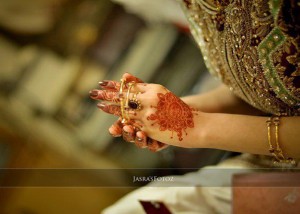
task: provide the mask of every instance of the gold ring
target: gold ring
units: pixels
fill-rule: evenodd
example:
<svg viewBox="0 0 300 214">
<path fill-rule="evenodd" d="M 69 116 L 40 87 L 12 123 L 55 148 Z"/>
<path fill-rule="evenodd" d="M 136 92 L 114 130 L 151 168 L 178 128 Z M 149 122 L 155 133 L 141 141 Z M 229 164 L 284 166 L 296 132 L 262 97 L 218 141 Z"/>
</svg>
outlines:
<svg viewBox="0 0 300 214">
<path fill-rule="evenodd" d="M 130 108 L 134 110 L 141 110 L 142 108 L 141 102 L 137 99 L 137 95 L 142 93 L 140 92 L 134 94 L 132 99 L 129 99 L 128 106 Z"/>
</svg>

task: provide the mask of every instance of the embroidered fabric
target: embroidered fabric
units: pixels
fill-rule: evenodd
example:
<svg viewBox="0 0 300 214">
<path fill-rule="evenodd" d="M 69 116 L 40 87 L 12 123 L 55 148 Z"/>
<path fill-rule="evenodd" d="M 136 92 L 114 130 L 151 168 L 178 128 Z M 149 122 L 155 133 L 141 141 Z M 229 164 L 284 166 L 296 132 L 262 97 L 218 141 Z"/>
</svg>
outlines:
<svg viewBox="0 0 300 214">
<path fill-rule="evenodd" d="M 299 51 L 300 41 L 300 4 L 295 0 L 179 0 L 182 4 L 189 21 L 192 33 L 200 48 L 207 66 L 211 73 L 217 76 L 227 85 L 231 88 L 234 93 L 255 107 L 270 114 L 292 116 L 300 115 L 300 55 Z M 122 199 L 113 206 L 103 211 L 104 213 L 144 213 L 137 200 L 161 200 L 169 207 L 172 213 L 231 213 L 232 190 L 230 184 L 231 174 L 225 177 L 222 173 L 222 169 L 245 169 L 245 172 L 254 172 L 258 169 L 265 168 L 279 167 L 289 171 L 289 165 L 274 166 L 271 157 L 265 156 L 244 154 L 227 160 L 216 166 L 209 166 L 196 172 L 176 177 L 175 181 L 182 185 L 194 184 L 195 188 L 190 186 L 179 189 L 175 187 L 171 188 L 160 186 L 156 183 L 152 183 L 146 187 L 136 190 Z M 207 183 L 218 178 L 222 178 L 216 187 L 207 187 Z M 206 168 L 216 169 L 217 174 L 204 173 Z M 300 167 L 300 162 L 297 167 Z"/>
<path fill-rule="evenodd" d="M 232 89 L 234 93 L 253 106 L 267 113 L 276 115 L 295 116 L 300 114 L 300 54 L 299 50 L 300 42 L 300 4 L 295 0 L 186 0 L 181 1 L 190 24 L 192 33 L 200 48 L 207 66 L 211 73 L 217 76 L 227 85 Z"/>
</svg>

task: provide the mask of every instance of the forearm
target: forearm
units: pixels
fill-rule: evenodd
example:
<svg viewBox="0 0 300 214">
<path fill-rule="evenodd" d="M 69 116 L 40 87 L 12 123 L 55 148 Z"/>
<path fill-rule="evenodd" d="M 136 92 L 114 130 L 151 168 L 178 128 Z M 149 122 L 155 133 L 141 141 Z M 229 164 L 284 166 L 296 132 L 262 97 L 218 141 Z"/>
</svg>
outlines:
<svg viewBox="0 0 300 214">
<path fill-rule="evenodd" d="M 201 94 L 184 97 L 180 98 L 191 107 L 199 110 L 203 112 L 212 113 L 231 113 L 235 114 L 258 115 L 262 115 L 263 113 L 246 103 L 242 100 L 233 94 L 225 85 L 222 85 L 217 88 L 209 92 Z"/>
<path fill-rule="evenodd" d="M 240 152 L 269 155 L 269 146 L 267 136 L 267 128 L 266 123 L 267 117 L 224 114 L 203 113 L 195 117 L 195 131 L 199 140 L 190 141 L 196 143 L 191 147 L 198 147 L 197 144 L 200 143 L 200 145 L 205 147 Z M 279 142 L 283 151 L 287 156 L 295 158 L 300 158 L 300 125 L 299 127 L 300 117 L 282 117 L 280 121 L 279 132 Z"/>
<path fill-rule="evenodd" d="M 252 153 L 255 154 L 269 154 L 268 136 L 266 123 L 267 117 L 255 116 L 247 116 L 243 114 L 209 113 L 204 112 L 222 112 L 231 111 L 240 112 L 249 111 L 253 113 L 253 108 L 249 107 L 240 107 L 240 101 L 223 87 L 217 89 L 204 95 L 184 98 L 184 102 L 169 91 L 163 86 L 155 84 L 136 84 L 131 92 L 133 98 L 136 92 L 144 91 L 138 94 L 137 100 L 142 104 L 142 109 L 138 111 L 134 108 L 127 112 L 129 121 L 136 121 L 137 123 L 132 125 L 137 127 L 139 131 L 146 133 L 149 138 L 175 146 L 197 148 L 214 148 L 232 151 Z M 283 150 L 289 157 L 300 158 L 299 140 L 300 138 L 300 117 L 283 117 L 279 129 L 279 141 Z M 117 102 L 121 95 L 116 91 L 118 83 L 105 81 L 101 84 L 107 90 L 95 90 L 91 91 L 92 98 L 106 101 Z M 122 116 L 122 109 L 117 104 L 102 102 L 97 106 L 106 113 Z M 146 137 L 142 139 L 137 139 L 137 145 L 141 142 L 148 146 Z M 125 130 L 123 126 L 124 133 L 135 135 L 134 131 Z M 108 96 L 108 91 L 113 96 Z"/>
</svg>

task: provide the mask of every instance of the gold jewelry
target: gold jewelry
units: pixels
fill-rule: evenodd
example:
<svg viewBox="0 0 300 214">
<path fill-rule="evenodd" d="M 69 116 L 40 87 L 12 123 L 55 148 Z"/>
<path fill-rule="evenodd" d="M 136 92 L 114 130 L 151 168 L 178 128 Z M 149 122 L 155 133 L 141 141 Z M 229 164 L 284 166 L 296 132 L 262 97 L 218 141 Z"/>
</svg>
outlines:
<svg viewBox="0 0 300 214">
<path fill-rule="evenodd" d="M 126 117 L 129 122 L 130 119 L 129 118 L 128 111 L 127 111 L 129 107 L 128 102 L 129 104 L 129 98 L 131 90 L 135 83 L 136 82 L 129 82 L 128 85 L 128 90 L 126 94 L 126 98 L 124 106 L 124 110 L 126 110 L 125 113 Z"/>
<path fill-rule="evenodd" d="M 275 150 L 272 144 L 271 135 L 271 130 L 272 118 L 268 118 L 267 122 L 266 120 L 267 125 L 268 139 L 269 148 L 269 152 L 271 153 L 274 158 L 274 159 L 278 160 L 277 153 L 276 155 Z"/>
<path fill-rule="evenodd" d="M 134 94 L 132 99 L 129 99 L 128 106 L 130 108 L 134 110 L 141 110 L 142 108 L 141 102 L 137 99 L 137 95 L 142 93 L 140 92 Z"/>
<path fill-rule="evenodd" d="M 278 117 L 273 117 L 272 120 L 273 118 L 273 122 L 275 126 L 275 138 L 276 150 L 275 150 L 280 160 L 284 160 L 286 159 L 283 154 L 283 152 L 279 144 L 279 132 L 280 118 Z"/>
<path fill-rule="evenodd" d="M 272 155 L 274 158 L 274 163 L 282 163 L 296 165 L 296 161 L 292 158 L 286 158 L 280 146 L 279 141 L 279 133 L 280 117 L 278 116 L 274 116 L 276 117 L 271 117 L 266 121 L 267 125 L 268 133 L 268 138 L 269 150 Z M 272 143 L 271 134 L 271 126 L 274 125 L 275 127 L 275 149 Z"/>
<path fill-rule="evenodd" d="M 124 102 L 123 89 L 125 83 L 126 85 L 126 81 L 123 79 L 121 79 L 121 82 L 119 92 L 120 105 L 121 113 L 121 119 L 122 117 L 121 123 L 127 123 L 128 119 L 129 118 L 126 118 Z"/>
<path fill-rule="evenodd" d="M 131 90 L 132 87 L 134 86 L 135 82 L 132 82 L 128 83 L 128 90 L 126 96 L 125 109 L 128 109 L 129 105 L 128 106 L 129 102 L 129 97 Z"/>
</svg>

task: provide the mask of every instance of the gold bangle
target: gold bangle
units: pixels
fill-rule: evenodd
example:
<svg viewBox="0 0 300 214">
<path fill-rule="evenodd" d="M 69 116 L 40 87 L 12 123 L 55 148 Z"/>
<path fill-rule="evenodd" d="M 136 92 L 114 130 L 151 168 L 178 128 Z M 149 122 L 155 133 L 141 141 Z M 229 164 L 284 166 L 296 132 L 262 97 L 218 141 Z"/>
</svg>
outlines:
<svg viewBox="0 0 300 214">
<path fill-rule="evenodd" d="M 287 160 L 286 159 L 283 154 L 283 152 L 280 146 L 279 141 L 279 132 L 280 118 L 276 116 L 271 119 L 274 121 L 272 121 L 275 126 L 275 143 L 276 147 L 275 151 L 280 160 L 285 161 L 283 160 Z"/>
<path fill-rule="evenodd" d="M 271 117 L 266 121 L 267 125 L 268 132 L 268 136 L 269 150 L 272 155 L 274 158 L 274 163 L 281 163 L 290 164 L 293 166 L 294 166 L 296 165 L 296 161 L 292 158 L 286 158 L 280 145 L 279 140 L 279 133 L 280 117 L 278 116 L 274 116 L 276 117 Z M 274 125 L 275 131 L 275 149 L 272 143 L 271 133 L 271 129 L 272 125 Z"/>
<path fill-rule="evenodd" d="M 129 107 L 128 102 L 129 104 L 129 98 L 131 90 L 135 83 L 136 82 L 131 82 L 129 83 L 128 84 L 128 90 L 126 94 L 126 101 L 125 99 L 124 109 L 127 121 L 131 120 L 129 118 L 128 111 Z"/>
<path fill-rule="evenodd" d="M 131 82 L 129 83 L 128 84 L 128 90 L 126 95 L 125 108 L 126 109 L 130 108 L 129 107 L 128 103 L 129 105 L 129 97 L 131 90 L 132 87 L 134 86 L 135 82 Z"/>
<path fill-rule="evenodd" d="M 275 150 L 272 144 L 271 133 L 272 118 L 268 118 L 267 122 L 266 120 L 267 125 L 268 141 L 269 147 L 269 151 L 274 158 L 274 159 L 279 160 L 276 153 L 275 154 Z"/>
<path fill-rule="evenodd" d="M 121 79 L 121 82 L 119 92 L 120 105 L 121 113 L 121 118 L 122 118 L 121 122 L 123 123 L 127 123 L 127 120 L 125 116 L 124 102 L 123 89 L 125 83 L 126 83 L 124 79 Z"/>
</svg>

